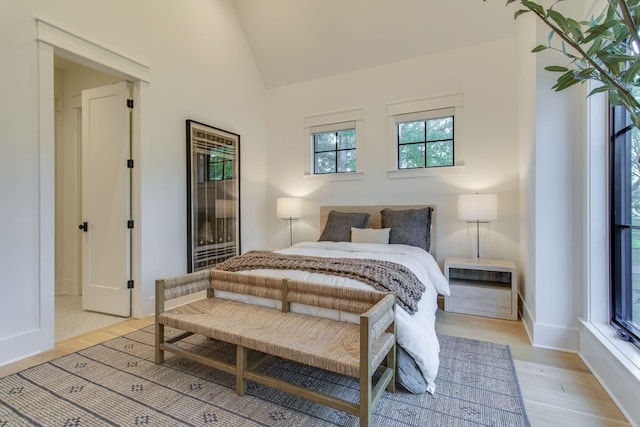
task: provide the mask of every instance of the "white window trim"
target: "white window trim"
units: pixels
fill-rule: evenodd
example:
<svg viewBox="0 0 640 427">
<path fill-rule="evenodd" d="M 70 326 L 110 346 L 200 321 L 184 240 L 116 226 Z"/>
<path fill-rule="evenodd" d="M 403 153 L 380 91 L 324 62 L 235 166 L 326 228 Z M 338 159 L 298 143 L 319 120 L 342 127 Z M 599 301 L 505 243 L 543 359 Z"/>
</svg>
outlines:
<svg viewBox="0 0 640 427">
<path fill-rule="evenodd" d="M 464 95 L 460 93 L 435 97 L 391 103 L 387 104 L 387 127 L 388 131 L 387 158 L 387 178 L 409 178 L 431 176 L 453 175 L 462 174 L 465 165 L 463 157 L 464 149 L 464 110 L 463 106 L 464 100 Z M 411 169 L 398 169 L 397 144 L 397 124 L 408 121 L 425 120 L 454 115 L 454 166 Z"/>
<path fill-rule="evenodd" d="M 307 116 L 303 119 L 304 127 L 308 137 L 309 145 L 306 170 L 303 176 L 307 179 L 326 181 L 337 181 L 360 180 L 364 178 L 364 173 L 363 166 L 365 163 L 364 147 L 364 111 L 361 107 L 340 111 L 316 114 Z M 313 133 L 328 132 L 356 128 L 356 172 L 349 172 L 318 174 L 313 174 L 314 166 Z"/>
<path fill-rule="evenodd" d="M 585 178 L 585 209 L 586 213 L 585 228 L 586 243 L 584 253 L 586 284 L 584 295 L 584 316 L 581 320 L 580 344 L 579 355 L 628 419 L 640 419 L 640 410 L 636 404 L 640 399 L 640 353 L 634 345 L 618 338 L 614 328 L 609 322 L 610 318 L 609 230 L 608 150 L 606 141 L 609 136 L 608 125 L 608 102 L 605 94 L 598 94 L 587 98 L 587 141 Z M 593 88 L 590 81 L 589 91 Z"/>
</svg>

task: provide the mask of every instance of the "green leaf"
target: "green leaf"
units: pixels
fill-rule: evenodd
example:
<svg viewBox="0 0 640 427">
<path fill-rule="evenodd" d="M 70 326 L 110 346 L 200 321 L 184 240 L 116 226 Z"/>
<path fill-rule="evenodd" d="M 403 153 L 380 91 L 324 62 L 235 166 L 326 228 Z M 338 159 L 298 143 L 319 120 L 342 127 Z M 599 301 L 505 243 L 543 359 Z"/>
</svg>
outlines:
<svg viewBox="0 0 640 427">
<path fill-rule="evenodd" d="M 640 72 L 640 58 L 636 58 L 631 64 L 627 70 L 623 73 L 623 81 L 627 84 L 632 83 L 640 76 L 638 76 Z"/>
<path fill-rule="evenodd" d="M 587 55 L 591 57 L 592 56 L 599 50 L 602 45 L 603 41 L 602 39 L 595 39 L 587 51 Z"/>
<path fill-rule="evenodd" d="M 568 68 L 560 66 L 548 66 L 544 68 L 544 69 L 551 72 L 560 72 L 564 73 L 568 71 L 569 71 Z"/>
<path fill-rule="evenodd" d="M 514 19 L 517 19 L 520 15 L 531 12 L 530 11 L 526 9 L 522 9 L 517 11 L 514 13 Z"/>
<path fill-rule="evenodd" d="M 568 22 L 566 18 L 560 13 L 552 9 L 548 9 L 547 13 L 550 19 L 556 23 L 562 30 L 565 33 L 569 32 L 568 31 Z"/>
<path fill-rule="evenodd" d="M 575 20 L 571 18 L 567 18 L 568 27 L 571 33 L 574 37 L 574 40 L 580 43 L 581 43 L 583 38 L 583 34 L 582 29 L 580 23 Z"/>
<path fill-rule="evenodd" d="M 605 51 L 598 51 L 597 54 L 598 57 L 609 70 L 613 74 L 616 76 L 620 76 L 620 63 L 621 61 L 615 58 L 615 55 L 610 54 Z"/>
<path fill-rule="evenodd" d="M 615 87 L 610 85 L 604 85 L 591 90 L 590 93 L 587 95 L 590 96 L 599 93 L 615 90 Z"/>
<path fill-rule="evenodd" d="M 595 68 L 591 67 L 590 68 L 586 68 L 575 73 L 574 74 L 575 79 L 584 80 L 592 79 L 596 73 L 596 72 Z"/>
<path fill-rule="evenodd" d="M 526 0 L 521 0 L 522 5 L 526 7 L 532 11 L 540 15 L 544 16 L 545 14 L 544 8 L 539 4 L 532 1 Z"/>
<path fill-rule="evenodd" d="M 614 90 L 613 90 L 608 93 L 610 103 L 614 105 L 620 105 L 620 99 L 618 93 Z"/>
<path fill-rule="evenodd" d="M 607 56 L 608 60 L 620 62 L 629 62 L 634 60 L 635 58 L 634 56 L 621 54 L 610 54 L 608 55 Z"/>
<path fill-rule="evenodd" d="M 530 52 L 535 53 L 548 49 L 548 46 L 542 45 L 538 45 Z"/>
</svg>

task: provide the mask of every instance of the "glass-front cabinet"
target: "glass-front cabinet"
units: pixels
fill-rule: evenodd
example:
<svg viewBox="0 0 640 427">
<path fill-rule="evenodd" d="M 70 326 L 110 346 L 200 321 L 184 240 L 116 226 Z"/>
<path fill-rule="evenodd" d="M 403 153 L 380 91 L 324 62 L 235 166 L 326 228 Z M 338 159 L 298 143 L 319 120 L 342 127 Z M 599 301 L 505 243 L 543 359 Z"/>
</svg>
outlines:
<svg viewBox="0 0 640 427">
<path fill-rule="evenodd" d="M 187 164 L 188 186 L 187 191 L 188 227 L 188 271 L 192 272 L 212 267 L 216 264 L 240 253 L 240 213 L 239 150 L 240 136 L 236 134 L 187 119 Z"/>
</svg>

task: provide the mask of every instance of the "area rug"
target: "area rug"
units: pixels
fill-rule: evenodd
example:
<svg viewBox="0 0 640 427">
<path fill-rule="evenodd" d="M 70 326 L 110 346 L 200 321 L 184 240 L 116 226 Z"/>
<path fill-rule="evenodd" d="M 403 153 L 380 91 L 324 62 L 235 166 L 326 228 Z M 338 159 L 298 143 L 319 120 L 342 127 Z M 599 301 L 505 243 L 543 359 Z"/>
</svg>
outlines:
<svg viewBox="0 0 640 427">
<path fill-rule="evenodd" d="M 246 396 L 237 396 L 234 391 L 234 377 L 203 365 L 168 354 L 164 365 L 154 365 L 153 326 L 129 334 L 25 370 L 0 379 L 0 427 L 21 426 L 254 426 L 359 426 L 359 418 L 250 382 Z M 514 368 L 509 347 L 481 341 L 439 335 L 441 346 L 441 363 L 435 395 L 414 395 L 400 389 L 394 393 L 385 392 L 373 413 L 371 426 L 529 426 Z M 358 385 L 356 380 L 317 369 L 277 359 L 263 365 L 265 371 L 303 386 L 332 394 L 355 402 L 358 398 Z M 193 336 L 188 345 L 204 352 L 214 352 L 233 359 L 235 351 L 227 345 Z"/>
</svg>

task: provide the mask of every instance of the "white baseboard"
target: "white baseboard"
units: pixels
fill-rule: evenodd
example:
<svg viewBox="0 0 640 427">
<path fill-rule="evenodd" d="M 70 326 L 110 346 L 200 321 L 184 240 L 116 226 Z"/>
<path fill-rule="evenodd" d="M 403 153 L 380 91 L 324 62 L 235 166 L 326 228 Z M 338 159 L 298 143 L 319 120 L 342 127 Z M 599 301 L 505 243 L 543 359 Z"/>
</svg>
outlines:
<svg viewBox="0 0 640 427">
<path fill-rule="evenodd" d="M 42 340 L 42 330 L 37 329 L 35 330 L 27 331 L 20 334 L 0 339 L 0 349 L 3 349 L 0 353 L 0 366 L 2 366 L 39 353 L 48 350 L 48 348 L 43 348 L 42 345 L 46 340 Z"/>
<path fill-rule="evenodd" d="M 552 325 L 536 323 L 525 301 L 521 297 L 521 316 L 523 324 L 531 342 L 532 346 L 536 347 L 576 353 L 579 351 L 580 334 L 580 330 Z"/>
</svg>

